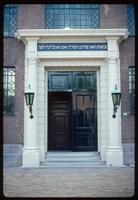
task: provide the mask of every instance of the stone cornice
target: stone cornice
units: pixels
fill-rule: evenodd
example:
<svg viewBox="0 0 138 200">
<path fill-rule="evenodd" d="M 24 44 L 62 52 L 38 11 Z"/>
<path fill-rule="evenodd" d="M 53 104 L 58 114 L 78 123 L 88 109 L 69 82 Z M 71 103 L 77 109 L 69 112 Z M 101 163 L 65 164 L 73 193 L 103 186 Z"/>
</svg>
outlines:
<svg viewBox="0 0 138 200">
<path fill-rule="evenodd" d="M 15 37 L 20 40 L 21 40 L 25 38 L 37 37 L 41 38 L 46 37 L 73 37 L 77 36 L 84 37 L 117 37 L 123 39 L 127 38 L 127 29 L 67 29 L 69 30 L 63 29 L 20 29 L 16 31 Z"/>
</svg>

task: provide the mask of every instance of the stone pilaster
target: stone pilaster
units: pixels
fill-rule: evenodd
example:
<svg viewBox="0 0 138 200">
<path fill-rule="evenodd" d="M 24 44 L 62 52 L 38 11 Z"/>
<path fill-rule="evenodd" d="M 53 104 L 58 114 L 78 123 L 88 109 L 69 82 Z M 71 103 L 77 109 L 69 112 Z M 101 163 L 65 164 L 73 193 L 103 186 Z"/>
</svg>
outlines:
<svg viewBox="0 0 138 200">
<path fill-rule="evenodd" d="M 118 69 L 117 71 L 118 65 L 118 59 L 119 55 L 117 38 L 108 38 L 108 56 L 107 60 L 108 66 L 108 145 L 107 150 L 106 161 L 108 166 L 122 166 L 123 164 L 123 155 L 121 138 L 120 123 L 120 116 L 117 111 L 116 119 L 112 117 L 113 113 L 113 104 L 111 95 L 112 91 L 115 87 L 116 84 L 119 87 Z M 120 108 L 121 107 L 117 108 L 120 109 Z"/>
<path fill-rule="evenodd" d="M 31 90 L 35 93 L 34 97 L 33 108 L 33 116 L 34 116 L 31 120 L 30 117 L 29 108 L 25 108 L 25 119 L 24 117 L 25 123 L 25 130 L 24 139 L 23 158 L 23 167 L 38 167 L 40 162 L 39 159 L 39 150 L 37 141 L 37 39 L 31 38 L 27 39 L 27 41 L 26 49 L 27 49 L 26 63 L 28 70 L 27 78 L 25 88 L 29 85 L 31 86 Z"/>
</svg>

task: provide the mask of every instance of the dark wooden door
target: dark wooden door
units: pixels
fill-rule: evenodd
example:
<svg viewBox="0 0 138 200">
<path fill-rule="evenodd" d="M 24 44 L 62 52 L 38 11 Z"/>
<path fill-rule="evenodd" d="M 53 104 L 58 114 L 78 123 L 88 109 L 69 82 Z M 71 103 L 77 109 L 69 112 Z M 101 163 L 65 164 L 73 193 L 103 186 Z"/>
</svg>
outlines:
<svg viewBox="0 0 138 200">
<path fill-rule="evenodd" d="M 73 142 L 73 150 L 76 151 L 96 151 L 97 149 L 97 123 L 96 104 L 96 92 L 91 92 L 93 91 L 89 92 L 75 92 L 72 94 L 73 98 L 73 138 L 72 136 Z"/>
<path fill-rule="evenodd" d="M 71 127 L 70 110 L 71 112 L 70 105 L 71 97 L 70 93 L 55 92 L 51 93 L 53 92 L 49 93 L 49 124 L 48 143 L 48 149 L 51 150 L 71 150 Z"/>
</svg>

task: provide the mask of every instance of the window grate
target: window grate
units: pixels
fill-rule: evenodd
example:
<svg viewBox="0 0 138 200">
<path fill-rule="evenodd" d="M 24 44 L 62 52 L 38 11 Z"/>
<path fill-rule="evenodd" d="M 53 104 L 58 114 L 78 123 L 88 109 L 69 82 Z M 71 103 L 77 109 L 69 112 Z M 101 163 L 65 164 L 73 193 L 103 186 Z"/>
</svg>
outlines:
<svg viewBox="0 0 138 200">
<path fill-rule="evenodd" d="M 16 4 L 6 4 L 4 8 L 4 36 L 7 37 L 14 37 L 14 33 L 16 32 L 17 28 L 17 8 Z"/>
<path fill-rule="evenodd" d="M 129 88 L 130 102 L 130 113 L 133 114 L 135 113 L 135 68 L 136 67 L 132 66 L 130 67 L 129 68 Z"/>
<path fill-rule="evenodd" d="M 129 36 L 134 36 L 135 34 L 135 17 L 134 6 L 130 4 L 127 6 L 128 21 L 128 32 Z"/>
<path fill-rule="evenodd" d="M 15 67 L 4 67 L 3 70 L 3 78 L 4 76 L 3 80 L 4 84 L 3 82 L 4 88 L 4 102 L 3 100 L 4 106 L 4 114 L 13 114 L 15 109 Z"/>
<path fill-rule="evenodd" d="M 99 28 L 99 5 L 95 4 L 47 4 L 45 8 L 45 27 L 48 29 L 62 29 L 66 28 L 79 29 L 94 29 Z"/>
</svg>

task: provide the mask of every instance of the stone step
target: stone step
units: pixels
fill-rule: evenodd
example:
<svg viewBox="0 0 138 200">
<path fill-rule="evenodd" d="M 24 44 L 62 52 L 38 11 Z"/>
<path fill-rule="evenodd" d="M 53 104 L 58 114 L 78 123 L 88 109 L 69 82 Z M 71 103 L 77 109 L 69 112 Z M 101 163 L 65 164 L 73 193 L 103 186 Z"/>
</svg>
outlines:
<svg viewBox="0 0 138 200">
<path fill-rule="evenodd" d="M 52 168 L 56 168 L 61 167 L 59 168 L 66 167 L 95 167 L 106 166 L 106 163 L 105 162 L 95 163 L 97 162 L 93 163 L 53 163 L 55 164 L 51 163 L 45 163 L 44 165 L 44 163 L 39 166 L 41 167 L 45 167 L 48 168 L 46 167 Z"/>
<path fill-rule="evenodd" d="M 62 166 L 64 165 L 61 166 L 51 165 L 40 165 L 40 169 L 41 168 L 55 169 L 56 168 L 57 169 L 58 168 L 62 169 L 60 168 L 103 168 L 108 166 L 105 165 L 69 165 L 71 166 L 66 165 Z"/>
<path fill-rule="evenodd" d="M 60 169 L 64 168 L 68 169 L 66 168 L 78 168 L 76 169 L 80 168 L 84 168 L 82 169 L 87 168 L 104 168 L 108 166 L 104 165 L 95 165 L 91 166 L 93 165 L 86 166 L 82 166 L 78 165 L 80 166 L 40 166 L 39 168 L 53 169 L 57 169 L 60 168 Z"/>
<path fill-rule="evenodd" d="M 45 160 L 47 161 L 42 161 L 41 164 L 45 165 L 50 164 L 54 165 L 55 164 L 104 164 L 105 162 L 100 160 L 96 161 L 88 161 L 84 162 L 78 161 L 51 161 Z"/>
<path fill-rule="evenodd" d="M 101 155 L 97 152 L 64 152 L 66 153 L 62 152 L 55 152 L 57 153 L 53 152 L 55 153 L 51 152 L 48 152 L 46 155 L 47 158 L 52 157 L 52 158 L 55 157 L 59 157 L 57 158 L 62 157 L 88 157 L 99 156 Z"/>
<path fill-rule="evenodd" d="M 58 161 L 63 162 L 93 162 L 100 161 L 100 158 L 98 157 L 86 158 L 88 157 L 84 158 L 77 158 L 79 157 L 75 158 L 71 157 L 70 158 L 64 157 L 66 158 L 61 157 L 63 158 L 46 158 L 46 162 L 60 162 Z"/>
<path fill-rule="evenodd" d="M 71 156 L 65 156 L 67 157 L 63 156 L 59 156 L 51 157 L 46 156 L 46 160 L 80 160 L 84 161 L 89 160 L 100 160 L 100 156 L 73 156 L 75 157 Z"/>
</svg>

